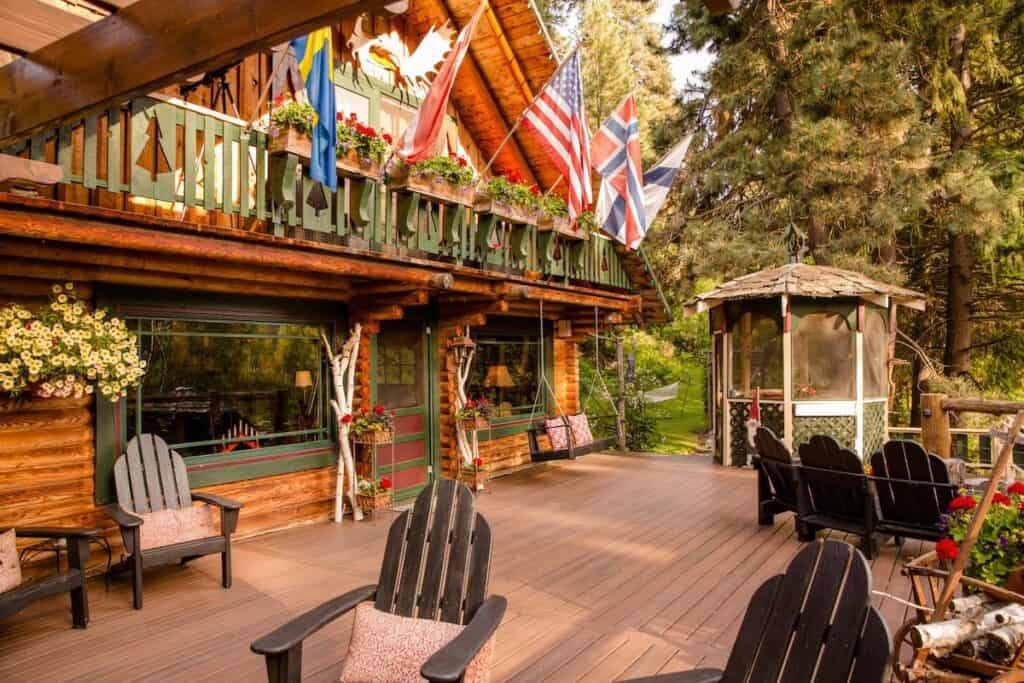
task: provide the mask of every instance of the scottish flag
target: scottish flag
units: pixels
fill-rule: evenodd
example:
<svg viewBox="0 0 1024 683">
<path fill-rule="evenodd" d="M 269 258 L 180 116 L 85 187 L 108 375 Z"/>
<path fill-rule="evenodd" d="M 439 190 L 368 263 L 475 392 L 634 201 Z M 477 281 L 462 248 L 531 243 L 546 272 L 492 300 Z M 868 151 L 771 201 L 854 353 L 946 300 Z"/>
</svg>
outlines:
<svg viewBox="0 0 1024 683">
<path fill-rule="evenodd" d="M 337 187 L 336 158 L 336 106 L 333 79 L 333 55 L 331 29 L 327 26 L 295 39 L 291 43 L 298 65 L 299 72 L 304 82 L 308 101 L 317 114 L 313 129 L 309 173 L 311 178 L 334 191 Z"/>
</svg>

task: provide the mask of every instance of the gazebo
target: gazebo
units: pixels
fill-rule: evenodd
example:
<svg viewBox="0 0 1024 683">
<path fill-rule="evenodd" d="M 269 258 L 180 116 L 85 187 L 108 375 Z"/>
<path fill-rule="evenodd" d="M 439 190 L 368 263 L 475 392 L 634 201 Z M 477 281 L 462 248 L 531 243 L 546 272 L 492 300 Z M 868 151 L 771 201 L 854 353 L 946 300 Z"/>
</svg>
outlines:
<svg viewBox="0 0 1024 683">
<path fill-rule="evenodd" d="M 924 295 L 908 289 L 875 281 L 859 273 L 830 267 L 793 263 L 740 277 L 698 296 L 686 304 L 687 316 L 708 311 L 712 335 L 712 365 L 710 371 L 710 416 L 714 434 L 715 457 L 725 465 L 743 466 L 750 460 L 745 429 L 755 391 L 759 397 L 761 422 L 778 434 L 794 449 L 818 432 L 828 434 L 863 458 L 881 447 L 886 437 L 890 382 L 889 367 L 894 352 L 898 305 L 923 311 Z"/>
</svg>

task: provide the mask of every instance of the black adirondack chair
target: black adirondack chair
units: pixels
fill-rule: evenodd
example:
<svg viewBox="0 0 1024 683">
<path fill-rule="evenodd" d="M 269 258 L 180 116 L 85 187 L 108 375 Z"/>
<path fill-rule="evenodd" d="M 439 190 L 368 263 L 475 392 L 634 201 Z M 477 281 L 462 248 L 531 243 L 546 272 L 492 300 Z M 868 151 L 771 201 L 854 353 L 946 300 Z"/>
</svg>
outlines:
<svg viewBox="0 0 1024 683">
<path fill-rule="evenodd" d="M 577 445 L 566 416 L 561 416 L 561 421 L 567 437 L 567 447 L 560 449 L 552 448 L 544 449 L 540 447 L 539 436 L 547 433 L 547 427 L 544 420 L 533 423 L 527 431 L 532 463 L 563 459 L 575 459 L 576 457 L 606 450 L 613 447 L 616 441 L 614 437 L 599 438 L 595 437 L 590 443 Z M 615 418 L 613 416 L 601 416 L 592 420 L 591 424 L 592 428 L 602 421 Z"/>
<path fill-rule="evenodd" d="M 877 510 L 869 480 L 858 457 L 851 451 L 840 447 L 830 436 L 816 435 L 800 446 L 799 453 L 801 462 L 799 475 L 802 489 L 800 517 L 801 521 L 812 534 L 821 529 L 833 529 L 862 536 L 862 551 L 870 560 L 874 554 Z"/>
<path fill-rule="evenodd" d="M 475 656 L 497 630 L 508 603 L 503 596 L 487 596 L 491 551 L 491 531 L 486 519 L 475 511 L 473 497 L 468 488 L 451 480 L 442 480 L 427 487 L 418 496 L 411 511 L 402 512 L 390 527 L 378 584 L 358 588 L 322 604 L 252 643 L 252 651 L 265 656 L 270 683 L 297 683 L 301 680 L 302 642 L 321 628 L 365 601 L 373 601 L 377 609 L 397 615 L 467 625 L 462 633 L 430 658 L 421 668 L 421 675 L 431 681 L 459 681 Z"/>
<path fill-rule="evenodd" d="M 242 504 L 213 494 L 191 491 L 184 462 L 179 454 L 171 450 L 161 437 L 151 434 L 140 434 L 129 442 L 125 452 L 114 464 L 114 475 L 117 503 L 105 507 L 106 513 L 120 528 L 127 558 L 114 569 L 131 571 L 133 583 L 133 604 L 136 610 L 143 606 L 142 581 L 144 569 L 176 561 L 186 562 L 201 556 L 219 553 L 222 559 L 222 583 L 224 588 L 231 587 L 231 535 L 237 526 L 238 517 Z M 195 500 L 220 509 L 220 533 L 215 535 L 148 549 L 142 549 L 140 534 L 144 518 L 138 515 L 165 510 L 179 510 L 191 508 Z"/>
<path fill-rule="evenodd" d="M 10 589 L 0 594 L 0 619 L 14 614 L 35 601 L 65 592 L 70 593 L 73 627 L 86 629 L 89 619 L 89 613 L 86 583 L 86 566 L 88 561 L 90 540 L 99 533 L 100 529 L 32 527 L 15 527 L 15 535 L 20 538 L 65 539 L 68 564 L 67 570 L 31 583 Z M 7 532 L 8 528 L 0 528 L 0 533 Z"/>
<path fill-rule="evenodd" d="M 784 574 L 770 578 L 753 594 L 724 671 L 704 669 L 637 679 L 630 683 L 716 683 L 720 681 L 748 681 L 752 683 L 765 681 L 880 683 L 886 679 L 891 649 L 891 638 L 885 622 L 871 603 L 871 573 L 866 561 L 854 547 L 844 542 L 822 540 L 807 546 L 792 561 Z"/>
<path fill-rule="evenodd" d="M 959 487 L 951 482 L 946 465 L 938 456 L 927 453 L 920 444 L 905 439 L 886 442 L 881 450 L 871 457 L 872 477 L 880 511 L 877 529 L 881 532 L 893 535 L 899 544 L 904 537 L 936 542 L 943 535 L 939 516 L 946 512 Z"/>
<path fill-rule="evenodd" d="M 762 426 L 757 429 L 755 436 L 756 455 L 751 459 L 758 475 L 758 523 L 763 526 L 773 526 L 775 515 L 785 512 L 799 513 L 799 499 L 802 494 L 800 485 L 798 464 L 793 462 L 792 456 L 787 446 L 769 429 Z M 814 533 L 805 527 L 797 514 L 795 521 L 798 537 L 803 541 L 814 540 Z"/>
</svg>

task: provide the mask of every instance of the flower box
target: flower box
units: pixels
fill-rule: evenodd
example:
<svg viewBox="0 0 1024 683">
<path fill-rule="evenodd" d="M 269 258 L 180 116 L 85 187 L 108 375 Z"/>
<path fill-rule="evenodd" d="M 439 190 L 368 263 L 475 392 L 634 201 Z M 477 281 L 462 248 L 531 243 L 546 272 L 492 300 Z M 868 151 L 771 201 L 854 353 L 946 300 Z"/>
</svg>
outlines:
<svg viewBox="0 0 1024 683">
<path fill-rule="evenodd" d="M 580 227 L 578 223 L 574 226 L 568 216 L 554 216 L 546 214 L 541 214 L 537 222 L 538 231 L 543 232 L 555 232 L 562 235 L 568 239 L 585 241 L 589 239 L 589 232 Z"/>
<path fill-rule="evenodd" d="M 370 158 L 360 157 L 356 150 L 350 149 L 349 151 L 338 157 L 336 164 L 339 175 L 360 178 L 364 177 L 376 180 L 380 177 L 381 171 L 381 163 Z"/>
<path fill-rule="evenodd" d="M 490 421 L 487 418 L 478 416 L 478 417 L 463 418 L 457 421 L 459 426 L 463 431 L 480 431 L 489 429 L 490 425 Z"/>
<path fill-rule="evenodd" d="M 370 430 L 357 434 L 353 434 L 352 437 L 354 443 L 366 445 L 384 445 L 392 443 L 394 436 L 394 432 L 390 430 Z"/>
<path fill-rule="evenodd" d="M 391 505 L 392 497 L 391 491 L 383 491 L 372 495 L 368 495 L 360 493 L 356 494 L 357 503 L 362 510 L 372 511 L 386 508 Z"/>
<path fill-rule="evenodd" d="M 286 126 L 278 128 L 272 126 L 270 130 L 268 151 L 272 154 L 292 153 L 305 160 L 310 159 L 312 141 L 310 137 L 304 133 L 299 131 L 292 126 Z"/>
<path fill-rule="evenodd" d="M 538 214 L 536 210 L 527 208 L 514 204 L 498 201 L 485 192 L 479 192 L 475 194 L 473 206 L 475 212 L 479 214 L 491 214 L 510 222 L 523 224 L 536 225 L 538 220 Z"/>
<path fill-rule="evenodd" d="M 462 482 L 473 491 L 480 491 L 484 490 L 486 481 L 488 480 L 488 475 L 486 471 L 481 469 L 473 470 L 463 469 L 461 473 Z"/>
<path fill-rule="evenodd" d="M 474 188 L 472 184 L 461 186 L 456 186 L 437 176 L 425 174 L 413 174 L 405 164 L 398 164 L 390 175 L 389 184 L 390 189 L 401 191 L 414 192 L 428 197 L 442 203 L 469 206 L 473 205 Z"/>
</svg>

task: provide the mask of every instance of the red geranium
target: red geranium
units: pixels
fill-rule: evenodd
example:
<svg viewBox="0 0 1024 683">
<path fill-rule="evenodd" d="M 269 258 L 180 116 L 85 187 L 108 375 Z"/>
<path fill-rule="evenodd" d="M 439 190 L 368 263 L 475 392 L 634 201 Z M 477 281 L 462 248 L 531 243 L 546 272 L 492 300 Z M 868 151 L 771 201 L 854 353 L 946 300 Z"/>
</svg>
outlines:
<svg viewBox="0 0 1024 683">
<path fill-rule="evenodd" d="M 1011 495 L 1024 495 L 1024 483 L 1020 482 L 1013 482 L 1007 489 L 1007 493 Z"/>
<path fill-rule="evenodd" d="M 994 494 L 992 501 L 994 504 L 998 504 L 1006 506 L 1010 506 L 1012 502 L 1009 496 L 998 492 Z"/>
<path fill-rule="evenodd" d="M 351 112 L 348 117 L 350 121 L 355 121 L 357 120 L 357 116 L 355 112 Z"/>
<path fill-rule="evenodd" d="M 475 400 L 469 399 L 466 403 L 466 407 L 469 408 L 475 408 L 477 407 L 477 403 Z"/>
<path fill-rule="evenodd" d="M 393 140 L 391 135 L 387 133 L 383 133 L 381 137 L 386 143 L 390 144 L 394 141 Z"/>
<path fill-rule="evenodd" d="M 959 547 L 956 542 L 949 538 L 942 538 L 935 546 L 936 553 L 939 559 L 948 560 L 952 560 L 956 558 L 959 552 Z"/>
<path fill-rule="evenodd" d="M 344 116 L 343 112 L 337 112 L 336 115 L 336 121 L 342 121 L 344 120 Z"/>
<path fill-rule="evenodd" d="M 481 398 L 477 399 L 477 403 L 480 405 L 486 405 L 489 403 L 487 398 L 483 397 L 479 397 Z"/>
<path fill-rule="evenodd" d="M 483 459 L 479 457 L 475 457 L 473 461 L 474 466 L 478 468 L 482 467 L 483 463 Z"/>
<path fill-rule="evenodd" d="M 976 505 L 976 500 L 971 496 L 958 496 L 952 500 L 949 506 L 950 511 L 968 510 L 973 509 Z"/>
<path fill-rule="evenodd" d="M 350 414 L 346 414 L 342 416 L 341 421 L 342 423 L 347 424 L 352 422 L 353 418 L 354 417 Z"/>
<path fill-rule="evenodd" d="M 379 483 L 381 488 L 385 490 L 389 490 L 392 488 L 392 484 L 391 480 L 387 477 L 382 477 Z"/>
<path fill-rule="evenodd" d="M 530 187 L 530 191 L 533 196 L 541 196 L 542 194 L 541 190 L 535 185 Z"/>
<path fill-rule="evenodd" d="M 457 161 L 460 167 L 465 167 L 468 165 L 468 161 L 464 158 L 458 155 L 457 160 Z"/>
<path fill-rule="evenodd" d="M 383 406 L 379 404 L 374 406 L 373 410 L 375 414 L 380 415 L 384 414 L 385 410 Z"/>
<path fill-rule="evenodd" d="M 285 96 L 284 93 L 280 93 L 282 94 L 278 94 L 274 99 L 275 106 L 279 106 L 283 104 Z"/>
</svg>

